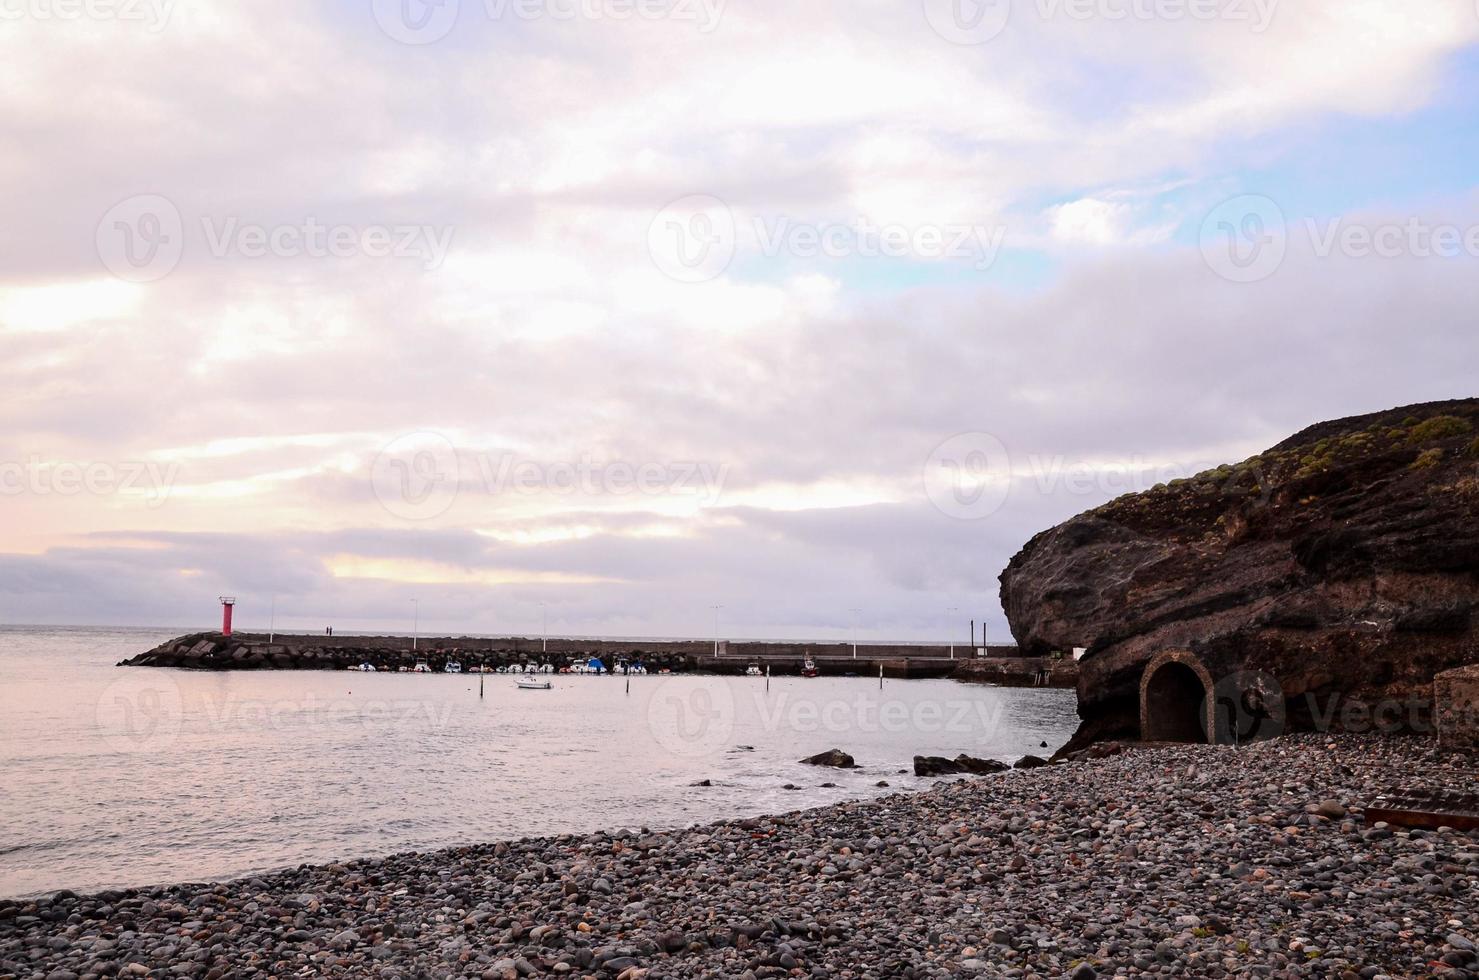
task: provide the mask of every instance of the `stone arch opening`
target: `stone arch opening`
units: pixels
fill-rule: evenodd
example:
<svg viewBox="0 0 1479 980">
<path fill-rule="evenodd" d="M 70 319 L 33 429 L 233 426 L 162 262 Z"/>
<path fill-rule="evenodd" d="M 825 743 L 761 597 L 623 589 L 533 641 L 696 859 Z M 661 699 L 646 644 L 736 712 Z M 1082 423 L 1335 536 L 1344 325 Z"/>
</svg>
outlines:
<svg viewBox="0 0 1479 980">
<path fill-rule="evenodd" d="M 1147 668 L 1141 681 L 1141 737 L 1148 741 L 1206 743 L 1214 739 L 1208 735 L 1215 732 L 1208 710 L 1215 710 L 1210 681 L 1205 668 L 1189 654 L 1159 655 Z"/>
</svg>

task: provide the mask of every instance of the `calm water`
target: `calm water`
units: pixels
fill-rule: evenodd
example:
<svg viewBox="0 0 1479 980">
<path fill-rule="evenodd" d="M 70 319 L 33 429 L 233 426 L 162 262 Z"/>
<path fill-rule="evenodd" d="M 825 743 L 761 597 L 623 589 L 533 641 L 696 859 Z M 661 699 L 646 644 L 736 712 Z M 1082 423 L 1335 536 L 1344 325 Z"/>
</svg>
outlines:
<svg viewBox="0 0 1479 980">
<path fill-rule="evenodd" d="M 881 691 L 876 678 L 775 678 L 714 677 L 647 677 L 622 678 L 555 675 L 551 691 L 517 691 L 508 675 L 485 675 L 481 700 L 478 676 L 293 672 L 207 673 L 112 666 L 172 636 L 173 630 L 0 628 L 0 775 L 0 896 L 225 878 L 284 866 L 509 837 L 644 826 L 655 828 L 798 808 L 927 785 L 898 771 L 916 754 L 970 754 L 1007 760 L 1065 742 L 1076 724 L 1072 691 L 1001 689 L 942 681 L 887 681 Z M 796 765 L 796 759 L 836 746 L 855 755 L 862 769 L 838 771 Z"/>
</svg>

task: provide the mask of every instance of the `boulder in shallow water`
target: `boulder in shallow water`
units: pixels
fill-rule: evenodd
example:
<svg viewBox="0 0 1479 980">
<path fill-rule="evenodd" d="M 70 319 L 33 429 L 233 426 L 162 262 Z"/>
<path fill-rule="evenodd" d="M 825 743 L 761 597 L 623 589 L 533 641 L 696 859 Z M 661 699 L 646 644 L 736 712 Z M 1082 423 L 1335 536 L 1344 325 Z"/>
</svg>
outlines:
<svg viewBox="0 0 1479 980">
<path fill-rule="evenodd" d="M 819 754 L 799 761 L 803 764 L 840 768 L 856 768 L 857 766 L 853 757 L 839 749 L 835 748 Z"/>
<path fill-rule="evenodd" d="M 913 761 L 915 776 L 937 776 L 963 774 L 982 775 L 992 774 L 1008 770 L 1010 766 L 996 760 L 980 759 L 961 754 L 953 759 L 939 757 L 915 756 Z"/>
</svg>

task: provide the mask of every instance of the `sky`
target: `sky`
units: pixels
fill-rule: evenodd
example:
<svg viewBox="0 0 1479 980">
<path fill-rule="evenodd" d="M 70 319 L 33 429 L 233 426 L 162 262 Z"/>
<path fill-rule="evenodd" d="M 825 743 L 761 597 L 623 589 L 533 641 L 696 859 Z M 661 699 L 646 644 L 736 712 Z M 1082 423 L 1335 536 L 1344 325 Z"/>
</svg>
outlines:
<svg viewBox="0 0 1479 980">
<path fill-rule="evenodd" d="M 1006 641 L 996 576 L 1031 535 L 1118 495 L 1250 456 L 1314 421 L 1477 393 L 1479 281 L 1479 5 L 1472 0 L 564 0 L 0 0 L 0 624 L 213 625 L 219 595 L 237 596 L 237 626 L 406 632 L 965 641 L 969 621 Z"/>
</svg>

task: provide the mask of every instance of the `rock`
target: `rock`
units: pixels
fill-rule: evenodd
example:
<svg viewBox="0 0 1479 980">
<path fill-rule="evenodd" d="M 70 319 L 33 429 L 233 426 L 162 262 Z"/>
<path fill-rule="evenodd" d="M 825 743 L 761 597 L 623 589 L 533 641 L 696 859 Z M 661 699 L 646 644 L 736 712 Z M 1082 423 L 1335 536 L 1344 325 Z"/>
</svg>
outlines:
<svg viewBox="0 0 1479 980">
<path fill-rule="evenodd" d="M 988 775 L 1008 770 L 1010 767 L 1006 764 L 996 760 L 982 759 L 972 757 L 961 753 L 953 760 L 954 764 L 960 767 L 963 772 L 979 775 Z"/>
<path fill-rule="evenodd" d="M 962 754 L 953 759 L 938 757 L 915 756 L 913 760 L 914 772 L 915 776 L 934 776 L 964 774 L 986 775 L 1009 770 L 1009 766 L 995 760 L 978 759 Z"/>
<path fill-rule="evenodd" d="M 840 750 L 834 748 L 825 752 L 800 760 L 801 764 L 849 769 L 857 767 L 852 756 Z"/>
<path fill-rule="evenodd" d="M 944 775 L 958 774 L 963 771 L 951 760 L 943 757 L 914 756 L 913 761 L 913 769 L 916 776 L 930 777 Z"/>
<path fill-rule="evenodd" d="M 1281 733 L 1332 727 L 1363 731 L 1378 723 L 1361 705 L 1430 703 L 1434 675 L 1469 661 L 1479 638 L 1479 521 L 1475 519 L 1475 437 L 1479 432 L 1479 398 L 1412 406 L 1315 425 L 1249 460 L 1117 499 L 1034 536 L 1001 574 L 1003 605 L 1023 657 L 1045 657 L 1081 646 L 1089 650 L 1079 664 L 1080 728 L 1060 756 L 1107 739 L 1205 739 L 1197 709 L 1211 677 L 1219 703 L 1238 707 L 1220 716 L 1217 738 L 1244 742 Z M 1174 652 L 1181 656 L 1189 671 L 1168 670 L 1152 693 L 1151 730 L 1141 731 L 1141 681 L 1152 658 Z M 1393 728 L 1425 728 L 1422 711 L 1383 715 L 1380 724 Z M 1327 711 L 1332 696 L 1350 710 Z"/>
<path fill-rule="evenodd" d="M 1035 755 L 1028 754 L 1019 759 L 1013 766 L 1014 769 L 1022 770 L 1038 768 L 1049 765 L 1048 761 Z"/>
<path fill-rule="evenodd" d="M 1346 808 L 1337 802 L 1332 800 L 1325 800 L 1317 805 L 1314 810 L 1316 814 L 1331 820 L 1335 820 L 1343 818 L 1347 812 Z"/>
</svg>

